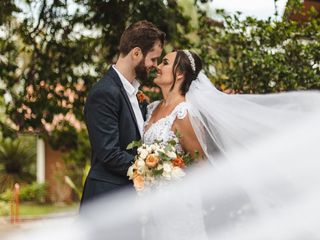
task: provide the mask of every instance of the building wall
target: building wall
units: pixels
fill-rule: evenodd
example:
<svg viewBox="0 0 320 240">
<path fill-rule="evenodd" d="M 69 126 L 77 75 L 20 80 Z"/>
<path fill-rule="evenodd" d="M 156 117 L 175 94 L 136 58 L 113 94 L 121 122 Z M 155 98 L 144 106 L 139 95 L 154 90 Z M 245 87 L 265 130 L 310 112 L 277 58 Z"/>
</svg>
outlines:
<svg viewBox="0 0 320 240">
<path fill-rule="evenodd" d="M 301 2 L 303 2 L 304 10 L 304 14 L 296 14 L 290 13 L 289 15 L 289 19 L 292 20 L 296 21 L 301 22 L 307 21 L 309 17 L 307 13 L 308 13 L 311 7 L 314 7 L 320 14 L 320 0 L 305 0 Z"/>
<path fill-rule="evenodd" d="M 48 186 L 48 195 L 47 200 L 51 202 L 71 202 L 72 198 L 72 191 L 70 187 L 65 183 L 64 177 L 66 174 L 66 170 L 64 162 L 62 158 L 62 152 L 53 150 L 47 142 L 45 144 L 45 179 Z"/>
</svg>

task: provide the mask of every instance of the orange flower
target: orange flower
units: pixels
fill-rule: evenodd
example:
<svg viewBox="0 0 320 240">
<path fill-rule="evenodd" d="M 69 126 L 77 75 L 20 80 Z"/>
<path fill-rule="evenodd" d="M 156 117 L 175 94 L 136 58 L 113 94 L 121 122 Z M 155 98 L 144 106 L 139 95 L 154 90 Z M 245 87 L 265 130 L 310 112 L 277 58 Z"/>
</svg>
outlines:
<svg viewBox="0 0 320 240">
<path fill-rule="evenodd" d="M 181 157 L 178 156 L 177 158 L 172 161 L 173 165 L 181 168 L 185 168 L 186 167 L 184 161 Z"/>
<path fill-rule="evenodd" d="M 140 175 L 136 175 L 138 176 L 134 177 L 133 181 L 135 189 L 138 191 L 140 191 L 144 189 L 144 177 Z"/>
<path fill-rule="evenodd" d="M 144 102 L 146 99 L 146 97 L 143 92 L 139 91 L 136 96 L 137 96 L 137 98 L 139 102 L 140 103 Z"/>
<path fill-rule="evenodd" d="M 157 164 L 159 162 L 159 158 L 154 154 L 149 154 L 146 159 L 146 165 L 150 168 L 154 168 Z"/>
</svg>

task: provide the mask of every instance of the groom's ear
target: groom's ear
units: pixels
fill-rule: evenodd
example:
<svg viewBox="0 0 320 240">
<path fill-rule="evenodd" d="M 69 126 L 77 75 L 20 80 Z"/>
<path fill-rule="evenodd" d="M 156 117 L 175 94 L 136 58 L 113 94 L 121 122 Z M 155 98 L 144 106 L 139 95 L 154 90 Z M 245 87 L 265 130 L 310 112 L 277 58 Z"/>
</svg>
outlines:
<svg viewBox="0 0 320 240">
<path fill-rule="evenodd" d="M 141 49 L 138 47 L 136 47 L 132 49 L 131 52 L 131 57 L 134 59 L 141 59 L 141 58 L 143 55 Z"/>
</svg>

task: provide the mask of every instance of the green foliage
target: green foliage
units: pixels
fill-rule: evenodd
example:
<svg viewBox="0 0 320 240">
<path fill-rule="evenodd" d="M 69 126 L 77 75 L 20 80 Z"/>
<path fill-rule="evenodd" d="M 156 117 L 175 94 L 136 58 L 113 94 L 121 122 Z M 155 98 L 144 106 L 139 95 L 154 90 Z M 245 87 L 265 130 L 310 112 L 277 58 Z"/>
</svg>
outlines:
<svg viewBox="0 0 320 240">
<path fill-rule="evenodd" d="M 7 138 L 0 141 L 0 193 L 4 191 L 8 188 L 12 189 L 15 183 L 26 183 L 30 182 L 35 179 L 35 148 L 32 143 L 32 139 L 28 139 L 26 137 L 23 139 L 15 139 L 15 140 Z"/>
<path fill-rule="evenodd" d="M 47 189 L 47 185 L 45 184 L 40 184 L 35 182 L 27 185 L 23 185 L 20 190 L 19 199 L 21 202 L 30 201 L 34 202 L 43 203 L 45 200 L 46 193 Z M 6 191 L 1 194 L 0 195 L 0 200 L 6 201 L 8 202 L 12 200 L 13 200 L 13 190 L 11 189 L 7 189 Z"/>
<path fill-rule="evenodd" d="M 128 145 L 126 149 L 129 150 L 131 149 L 140 147 L 142 144 L 141 140 L 137 141 L 133 141 L 129 144 Z"/>
<path fill-rule="evenodd" d="M 29 203 L 24 203 L 20 204 L 20 208 L 19 210 L 20 216 L 44 216 L 50 214 L 55 214 L 61 212 L 61 213 L 70 212 L 75 212 L 79 209 L 79 205 L 77 204 L 60 204 L 62 203 L 57 204 L 31 203 L 27 202 Z"/>
<path fill-rule="evenodd" d="M 241 15 L 238 13 L 232 16 L 226 15 L 222 9 L 217 12 L 222 16 L 224 20 L 223 24 L 207 18 L 205 14 L 200 17 L 200 23 L 203 27 L 198 30 L 200 41 L 198 47 L 201 56 L 204 61 L 205 69 L 211 76 L 217 86 L 223 90 L 227 88 L 243 93 L 266 93 L 286 91 L 291 90 L 320 89 L 320 60 L 319 56 L 320 44 L 320 18 L 312 18 L 308 22 L 300 23 L 284 19 L 280 21 L 273 20 L 270 18 L 266 20 L 260 20 L 250 17 L 241 20 Z M 211 69 L 214 65 L 215 70 Z"/>
<path fill-rule="evenodd" d="M 82 130 L 77 133 L 75 147 L 70 149 L 71 150 L 67 152 L 62 156 L 66 164 L 66 173 L 65 182 L 73 189 L 77 196 L 80 201 L 81 193 L 83 188 L 84 180 L 88 174 L 91 154 L 91 150 L 90 145 L 88 134 L 86 130 Z"/>
<path fill-rule="evenodd" d="M 0 216 L 5 216 L 9 215 L 10 211 L 9 205 L 8 202 L 4 201 L 1 201 L 0 199 Z"/>
<path fill-rule="evenodd" d="M 71 125 L 69 121 L 63 120 L 58 123 L 55 129 L 54 129 L 48 134 L 47 139 L 49 143 L 52 147 L 54 150 L 58 150 L 65 151 L 72 149 L 77 149 L 78 145 L 78 135 L 79 135 L 76 129 Z M 63 141 L 60 140 L 63 139 Z"/>
<path fill-rule="evenodd" d="M 62 0 L 52 1 L 38 0 L 22 1 L 6 0 L 1 2 L 0 33 L 0 91 L 2 95 L 5 91 L 13 99 L 6 104 L 6 112 L 9 118 L 18 128 L 20 132 L 32 130 L 46 136 L 48 135 L 45 125 L 54 122 L 54 116 L 60 114 L 64 115 L 72 113 L 81 123 L 83 119 L 83 108 L 86 97 L 91 86 L 104 75 L 109 65 L 116 60 L 118 43 L 122 32 L 130 24 L 139 20 L 146 19 L 157 24 L 159 28 L 167 33 L 167 39 L 170 44 L 179 47 L 190 45 L 187 35 L 191 30 L 190 18 L 183 15 L 182 7 L 178 5 L 176 0 L 164 1 L 153 0 L 115 1 L 85 0 L 61 1 Z M 74 143 L 69 141 L 73 136 L 66 136 L 66 131 L 59 134 L 60 128 L 53 135 L 54 140 L 50 143 L 56 148 L 63 146 L 74 147 Z M 16 12 L 20 12 L 18 18 Z"/>
<path fill-rule="evenodd" d="M 44 202 L 45 200 L 46 193 L 47 189 L 47 186 L 44 184 L 33 183 L 31 184 L 21 188 L 20 195 L 20 200 L 23 201 L 29 201 L 40 202 Z"/>
</svg>

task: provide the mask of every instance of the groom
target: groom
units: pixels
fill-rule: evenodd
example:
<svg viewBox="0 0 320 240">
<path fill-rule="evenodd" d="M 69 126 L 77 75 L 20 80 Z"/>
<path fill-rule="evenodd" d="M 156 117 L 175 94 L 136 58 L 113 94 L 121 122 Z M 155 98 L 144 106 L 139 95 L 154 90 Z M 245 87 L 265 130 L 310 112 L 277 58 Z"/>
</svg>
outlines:
<svg viewBox="0 0 320 240">
<path fill-rule="evenodd" d="M 86 180 L 81 201 L 81 207 L 89 201 L 103 194 L 112 192 L 130 184 L 127 175 L 127 170 L 132 163 L 136 152 L 132 150 L 126 150 L 127 145 L 132 141 L 141 139 L 146 111 L 146 107 L 140 108 L 136 95 L 140 84 L 136 79 L 144 80 L 151 69 L 157 66 L 157 60 L 160 56 L 162 52 L 165 38 L 165 34 L 150 22 L 146 21 L 139 21 L 128 27 L 123 33 L 120 40 L 119 49 L 119 57 L 115 65 L 111 66 L 105 76 L 93 86 L 89 93 L 84 110 L 85 120 L 87 127 L 92 150 L 91 168 Z"/>
</svg>

